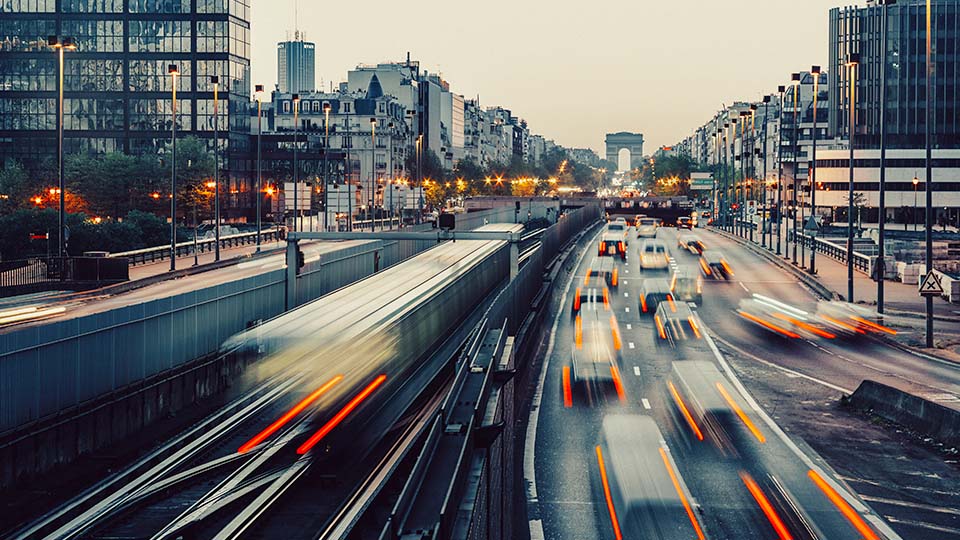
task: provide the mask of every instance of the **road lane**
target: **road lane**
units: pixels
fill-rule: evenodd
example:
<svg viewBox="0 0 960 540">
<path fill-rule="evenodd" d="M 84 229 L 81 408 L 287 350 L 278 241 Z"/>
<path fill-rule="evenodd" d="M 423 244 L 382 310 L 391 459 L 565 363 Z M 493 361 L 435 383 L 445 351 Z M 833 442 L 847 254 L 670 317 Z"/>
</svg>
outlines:
<svg viewBox="0 0 960 540">
<path fill-rule="evenodd" d="M 655 420 L 683 478 L 692 493 L 692 505 L 709 538 L 768 538 L 774 531 L 771 522 L 745 483 L 743 472 L 747 471 L 770 500 L 797 497 L 819 525 L 829 531 L 851 534 L 850 524 L 806 476 L 807 466 L 778 438 L 758 449 L 753 447 L 736 459 L 724 459 L 714 448 L 691 437 L 688 428 L 667 390 L 674 361 L 696 359 L 714 363 L 714 354 L 704 339 L 675 348 L 661 343 L 649 314 L 644 315 L 637 305 L 642 279 L 654 272 L 639 273 L 636 251 L 639 241 L 632 239 L 629 259 L 621 265 L 623 278 L 617 292 L 609 295 L 609 311 L 616 314 L 618 329 L 625 346 L 619 352 L 626 404 L 609 401 L 596 408 L 576 401 L 570 409 L 563 406 L 563 366 L 569 364 L 576 338 L 575 320 L 570 316 L 572 293 L 564 300 L 545 377 L 543 399 L 539 408 L 534 465 L 539 514 L 545 538 L 614 537 L 609 515 L 598 480 L 599 472 L 593 455 L 603 414 L 626 412 L 649 415 Z M 596 264 L 593 252 L 589 252 L 571 279 L 583 283 L 588 268 Z M 753 436 L 744 424 L 733 426 L 738 444 Z M 772 486 L 789 484 L 792 495 L 778 495 Z M 763 430 L 763 422 L 744 406 L 742 412 Z M 796 283 L 783 279 L 781 287 L 800 289 Z M 668 240 L 668 246 L 682 265 L 682 257 Z M 732 385 L 727 387 L 732 399 L 740 402 Z M 785 522 L 792 525 L 800 521 L 795 517 Z"/>
</svg>

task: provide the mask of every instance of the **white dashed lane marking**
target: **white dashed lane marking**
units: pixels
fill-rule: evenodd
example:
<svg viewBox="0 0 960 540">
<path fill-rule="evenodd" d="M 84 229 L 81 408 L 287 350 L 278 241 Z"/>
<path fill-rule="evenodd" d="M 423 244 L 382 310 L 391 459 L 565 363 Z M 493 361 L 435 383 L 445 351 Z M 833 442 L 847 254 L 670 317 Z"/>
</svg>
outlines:
<svg viewBox="0 0 960 540">
<path fill-rule="evenodd" d="M 629 349 L 633 349 L 635 348 L 635 344 L 633 342 L 629 342 L 628 345 Z"/>
<path fill-rule="evenodd" d="M 626 313 L 629 313 L 630 312 L 630 308 L 628 307 L 626 307 L 625 310 Z"/>
<path fill-rule="evenodd" d="M 651 406 L 649 402 L 646 398 L 642 398 L 641 402 L 645 409 L 649 410 L 650 408 L 651 410 Z"/>
<path fill-rule="evenodd" d="M 634 373 L 636 376 L 640 376 L 640 369 L 638 366 L 634 366 L 633 371 L 634 369 Z"/>
<path fill-rule="evenodd" d="M 632 325 L 630 324 L 626 324 L 626 326 L 627 330 L 631 330 L 632 329 Z"/>
</svg>

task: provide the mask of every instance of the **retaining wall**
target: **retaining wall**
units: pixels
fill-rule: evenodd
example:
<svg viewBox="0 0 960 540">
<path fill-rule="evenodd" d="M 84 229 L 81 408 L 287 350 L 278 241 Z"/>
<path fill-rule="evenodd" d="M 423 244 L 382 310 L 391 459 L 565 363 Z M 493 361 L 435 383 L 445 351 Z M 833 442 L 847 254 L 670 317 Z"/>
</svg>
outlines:
<svg viewBox="0 0 960 540">
<path fill-rule="evenodd" d="M 864 380 L 857 389 L 848 399 L 848 403 L 856 408 L 870 411 L 883 418 L 901 425 L 923 435 L 928 436 L 944 444 L 954 446 L 960 445 L 960 411 L 947 407 L 872 380 Z"/>
</svg>

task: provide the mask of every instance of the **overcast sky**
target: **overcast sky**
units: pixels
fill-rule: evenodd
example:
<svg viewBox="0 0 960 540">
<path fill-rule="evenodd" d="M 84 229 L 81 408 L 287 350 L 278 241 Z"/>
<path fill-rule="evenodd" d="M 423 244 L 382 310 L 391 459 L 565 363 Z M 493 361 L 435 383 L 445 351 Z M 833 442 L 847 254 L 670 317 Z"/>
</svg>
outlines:
<svg viewBox="0 0 960 540">
<path fill-rule="evenodd" d="M 645 153 L 678 141 L 707 120 L 723 103 L 756 98 L 788 80 L 791 72 L 827 63 L 828 9 L 844 4 L 838 0 L 590 0 L 486 0 L 474 2 L 435 0 L 354 2 L 311 0 L 299 2 L 299 29 L 317 44 L 317 78 L 327 87 L 346 79 L 346 72 L 358 64 L 402 60 L 408 50 L 424 69 L 441 72 L 454 91 L 469 98 L 479 96 L 482 106 L 502 105 L 528 121 L 531 130 L 568 147 L 590 147 L 602 152 L 605 132 L 635 131 L 645 134 Z M 292 35 L 294 27 L 294 0 L 259 0 L 254 2 L 252 18 L 252 84 L 264 84 L 269 90 L 276 82 L 276 43 Z"/>
</svg>

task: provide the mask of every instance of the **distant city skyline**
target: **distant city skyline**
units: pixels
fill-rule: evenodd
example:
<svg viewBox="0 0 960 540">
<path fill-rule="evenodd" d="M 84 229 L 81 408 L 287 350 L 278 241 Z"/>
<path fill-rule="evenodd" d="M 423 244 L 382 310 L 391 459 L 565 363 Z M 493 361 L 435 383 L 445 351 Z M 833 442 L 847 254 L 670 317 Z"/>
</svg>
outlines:
<svg viewBox="0 0 960 540">
<path fill-rule="evenodd" d="M 326 90 L 344 80 L 348 71 L 357 65 L 402 60 L 408 51 L 427 70 L 440 73 L 451 83 L 451 89 L 469 99 L 479 96 L 482 106 L 502 105 L 528 121 L 532 130 L 567 147 L 590 147 L 602 155 L 606 132 L 629 131 L 644 133 L 647 154 L 683 139 L 708 116 L 734 100 L 754 99 L 788 81 L 790 72 L 827 64 L 828 9 L 843 4 L 835 0 L 808 0 L 799 10 L 796 3 L 779 0 L 768 2 L 733 0 L 722 3 L 687 0 L 647 3 L 608 0 L 601 11 L 598 3 L 490 0 L 482 9 L 459 13 L 446 2 L 423 0 L 414 11 L 406 4 L 382 3 L 369 16 L 359 17 L 355 5 L 340 3 L 300 3 L 297 24 L 294 19 L 294 0 L 277 0 L 262 14 L 254 4 L 252 16 L 252 84 L 263 84 L 270 90 L 277 81 L 276 44 L 299 30 L 317 44 L 317 86 Z M 412 20 L 426 31 L 413 32 Z"/>
</svg>

